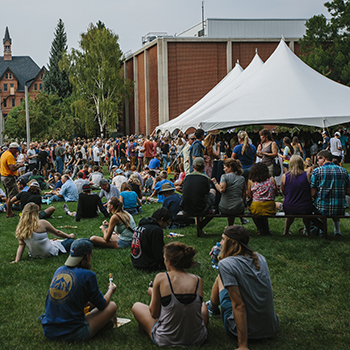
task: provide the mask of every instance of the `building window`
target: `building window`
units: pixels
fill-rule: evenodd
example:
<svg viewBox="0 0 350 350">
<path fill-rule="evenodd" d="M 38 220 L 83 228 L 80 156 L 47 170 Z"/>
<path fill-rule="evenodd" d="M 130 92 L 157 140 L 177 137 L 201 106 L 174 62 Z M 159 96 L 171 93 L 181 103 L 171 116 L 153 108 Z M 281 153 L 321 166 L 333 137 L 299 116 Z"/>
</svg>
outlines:
<svg viewBox="0 0 350 350">
<path fill-rule="evenodd" d="M 13 97 L 12 102 L 12 107 L 15 107 L 15 99 Z"/>
<path fill-rule="evenodd" d="M 8 79 L 8 73 L 5 74 L 5 79 Z"/>
<path fill-rule="evenodd" d="M 23 98 L 21 98 L 20 101 L 21 104 L 23 102 Z"/>
<path fill-rule="evenodd" d="M 43 87 L 41 83 L 40 82 L 39 88 L 42 92 L 43 88 Z"/>
<path fill-rule="evenodd" d="M 41 75 L 41 79 L 43 79 L 44 74 L 42 72 Z"/>
<path fill-rule="evenodd" d="M 10 88 L 14 88 L 14 84 L 10 84 Z"/>
<path fill-rule="evenodd" d="M 9 73 L 9 79 L 12 79 L 12 73 Z"/>
<path fill-rule="evenodd" d="M 34 87 L 35 92 L 37 89 L 37 84 L 35 82 Z"/>
<path fill-rule="evenodd" d="M 5 98 L 3 104 L 4 108 L 8 107 L 7 106 L 7 101 Z"/>
<path fill-rule="evenodd" d="M 8 85 L 6 84 L 4 84 L 4 91 L 8 91 Z"/>
</svg>

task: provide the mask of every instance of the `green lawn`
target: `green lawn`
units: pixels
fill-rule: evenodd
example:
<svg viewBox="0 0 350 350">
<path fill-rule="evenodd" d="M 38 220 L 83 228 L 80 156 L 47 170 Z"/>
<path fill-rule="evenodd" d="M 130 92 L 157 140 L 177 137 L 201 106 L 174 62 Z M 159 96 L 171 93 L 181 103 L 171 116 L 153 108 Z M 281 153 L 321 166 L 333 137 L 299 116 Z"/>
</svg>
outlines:
<svg viewBox="0 0 350 350">
<path fill-rule="evenodd" d="M 291 226 L 292 237 L 282 237 L 284 220 L 269 220 L 273 233 L 272 237 L 259 237 L 255 234 L 256 230 L 252 222 L 246 225 L 252 237 L 250 244 L 254 249 L 266 257 L 270 270 L 275 302 L 275 309 L 280 321 L 280 330 L 274 339 L 250 342 L 249 349 L 350 349 L 350 305 L 348 294 L 350 287 L 349 271 L 350 267 L 350 222 L 346 220 L 341 221 L 342 238 L 333 238 L 333 226 L 329 220 L 329 239 L 308 238 L 297 232 L 303 223 L 299 219 Z M 92 340 L 83 344 L 62 344 L 48 341 L 44 336 L 41 325 L 37 318 L 45 311 L 44 305 L 47 291 L 54 271 L 65 262 L 66 256 L 37 260 L 29 258 L 26 250 L 21 261 L 15 265 L 10 263 L 15 257 L 18 244 L 14 234 L 19 217 L 6 219 L 5 214 L 0 213 L 0 349 L 79 349 L 83 346 L 87 349 L 125 349 L 156 348 L 145 334 L 140 333 L 131 312 L 132 304 L 137 301 L 148 303 L 149 299 L 146 293 L 149 281 L 154 279 L 155 274 L 137 271 L 132 266 L 128 249 L 118 250 L 94 249 L 92 268 L 96 272 L 101 292 L 106 292 L 109 273 L 113 273 L 114 281 L 117 285 L 117 291 L 112 297 L 118 307 L 117 316 L 131 318 L 132 322 L 118 329 L 107 330 Z M 181 233 L 186 236 L 177 239 L 198 249 L 197 260 L 202 264 L 191 271 L 202 277 L 204 284 L 204 300 L 208 300 L 217 271 L 211 268 L 211 262 L 208 254 L 212 246 L 218 241 L 227 222 L 223 219 L 214 219 L 206 228 L 207 236 L 197 239 L 195 227 L 172 231 Z M 100 234 L 99 226 L 103 220 L 102 214 L 98 219 L 86 220 L 76 223 L 73 218 L 64 215 L 61 203 L 54 205 L 57 209 L 50 222 L 55 226 L 76 225 L 78 229 L 62 229 L 69 233 L 75 233 L 78 238 Z M 238 342 L 225 334 L 221 319 L 210 319 L 209 336 L 202 349 L 234 349 Z M 144 216 L 148 216 L 160 206 L 157 204 L 143 205 L 144 213 L 135 217 L 137 223 Z M 68 203 L 71 210 L 76 209 L 76 203 Z M 165 237 L 165 243 L 176 239 Z"/>
</svg>

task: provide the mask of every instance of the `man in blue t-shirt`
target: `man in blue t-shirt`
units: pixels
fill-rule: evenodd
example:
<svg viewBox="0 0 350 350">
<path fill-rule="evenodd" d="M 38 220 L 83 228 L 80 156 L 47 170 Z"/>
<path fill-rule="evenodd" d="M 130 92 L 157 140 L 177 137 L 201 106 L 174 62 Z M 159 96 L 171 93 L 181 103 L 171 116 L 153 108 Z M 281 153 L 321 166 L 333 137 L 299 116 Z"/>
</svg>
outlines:
<svg viewBox="0 0 350 350">
<path fill-rule="evenodd" d="M 194 171 L 193 166 L 193 162 L 196 157 L 199 157 L 204 158 L 203 151 L 205 148 L 202 143 L 204 139 L 204 130 L 202 129 L 197 129 L 194 134 L 196 138 L 196 139 L 192 144 L 189 149 L 190 172 L 190 173 Z"/>
<path fill-rule="evenodd" d="M 149 169 L 155 170 L 160 168 L 161 163 L 160 162 L 160 156 L 158 153 L 149 163 Z"/>
<path fill-rule="evenodd" d="M 175 187 L 173 183 L 171 181 L 167 180 L 167 177 L 168 175 L 166 171 L 162 171 L 160 174 L 161 180 L 154 185 L 154 190 L 150 197 L 148 197 L 148 200 L 158 194 L 158 203 L 163 203 L 164 199 L 165 199 L 164 195 L 160 194 L 159 191 L 161 191 L 163 184 L 168 183 L 175 189 Z"/>
<path fill-rule="evenodd" d="M 92 337 L 101 329 L 115 316 L 117 307 L 115 303 L 110 301 L 112 294 L 116 291 L 116 286 L 112 281 L 109 284 L 107 293 L 103 296 L 98 287 L 96 275 L 94 272 L 90 271 L 93 245 L 89 239 L 79 239 L 71 244 L 70 254 L 64 266 L 59 267 L 56 271 L 50 284 L 45 304 L 46 314 L 40 316 L 45 335 L 49 340 L 72 341 L 81 341 L 86 340 Z M 84 309 L 90 302 L 95 308 L 85 316 Z"/>
</svg>

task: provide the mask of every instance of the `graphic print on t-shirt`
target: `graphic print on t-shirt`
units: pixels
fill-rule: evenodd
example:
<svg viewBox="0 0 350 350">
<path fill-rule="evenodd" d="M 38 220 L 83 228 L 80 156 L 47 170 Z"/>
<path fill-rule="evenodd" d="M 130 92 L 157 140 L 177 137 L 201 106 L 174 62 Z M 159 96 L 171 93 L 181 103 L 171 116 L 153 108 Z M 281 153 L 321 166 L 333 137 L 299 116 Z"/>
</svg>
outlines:
<svg viewBox="0 0 350 350">
<path fill-rule="evenodd" d="M 146 228 L 142 227 L 138 226 L 135 230 L 133 235 L 131 247 L 131 255 L 134 259 L 138 259 L 141 255 L 142 251 L 141 246 L 141 242 L 142 234 L 145 229 Z"/>
<path fill-rule="evenodd" d="M 67 271 L 67 272 L 59 274 L 55 276 L 54 277 L 51 283 L 49 291 L 49 295 L 52 302 L 59 303 L 63 302 L 65 300 L 74 292 L 75 286 L 76 277 L 74 273 L 71 271 Z"/>
</svg>

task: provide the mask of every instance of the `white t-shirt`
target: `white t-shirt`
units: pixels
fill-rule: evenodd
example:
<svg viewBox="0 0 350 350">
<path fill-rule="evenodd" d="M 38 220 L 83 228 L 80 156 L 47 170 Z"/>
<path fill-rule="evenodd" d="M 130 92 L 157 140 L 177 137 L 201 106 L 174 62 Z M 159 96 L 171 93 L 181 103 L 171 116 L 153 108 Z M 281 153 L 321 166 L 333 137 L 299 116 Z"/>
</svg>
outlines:
<svg viewBox="0 0 350 350">
<path fill-rule="evenodd" d="M 342 147 L 340 139 L 336 138 L 338 137 L 334 137 L 330 139 L 330 150 L 332 154 L 332 155 L 337 156 L 341 156 L 341 150 L 337 149 L 340 147 L 340 148 Z"/>
<path fill-rule="evenodd" d="M 100 158 L 99 159 L 101 151 L 99 147 L 97 146 L 96 145 L 93 149 L 93 154 L 94 162 L 99 162 Z"/>
</svg>

